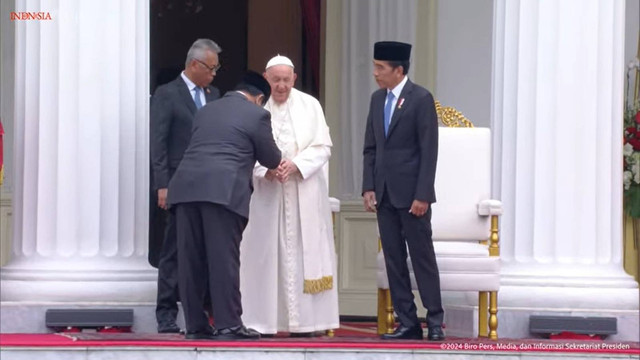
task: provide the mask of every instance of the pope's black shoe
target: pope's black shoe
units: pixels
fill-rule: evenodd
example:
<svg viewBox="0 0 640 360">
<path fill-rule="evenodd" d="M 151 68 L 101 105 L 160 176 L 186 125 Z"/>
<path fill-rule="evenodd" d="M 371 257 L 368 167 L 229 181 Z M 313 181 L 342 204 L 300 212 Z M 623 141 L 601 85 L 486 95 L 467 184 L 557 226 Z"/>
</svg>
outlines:
<svg viewBox="0 0 640 360">
<path fill-rule="evenodd" d="M 423 340 L 423 331 L 421 326 L 418 324 L 412 327 L 406 327 L 401 325 L 391 334 L 385 334 L 381 335 L 381 339 L 386 340 L 406 339 L 415 340 Z"/>
<path fill-rule="evenodd" d="M 260 339 L 260 333 L 253 329 L 247 328 L 243 325 L 227 328 L 217 330 L 214 336 L 214 339 L 219 340 L 245 340 Z"/>
<path fill-rule="evenodd" d="M 441 341 L 445 339 L 445 335 L 442 329 L 442 327 L 438 326 L 433 326 L 435 327 L 430 327 L 428 330 L 428 340 L 433 341 Z"/>
<path fill-rule="evenodd" d="M 314 332 L 292 332 L 288 335 L 292 338 L 312 338 L 316 336 L 316 333 Z"/>
</svg>

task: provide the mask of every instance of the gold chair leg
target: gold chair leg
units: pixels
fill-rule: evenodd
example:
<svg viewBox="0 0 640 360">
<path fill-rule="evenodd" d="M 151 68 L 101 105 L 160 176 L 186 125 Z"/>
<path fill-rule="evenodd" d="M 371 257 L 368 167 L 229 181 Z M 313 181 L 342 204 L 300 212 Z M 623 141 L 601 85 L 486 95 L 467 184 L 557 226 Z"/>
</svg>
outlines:
<svg viewBox="0 0 640 360">
<path fill-rule="evenodd" d="M 488 326 L 488 292 L 484 291 L 479 291 L 478 308 L 478 336 L 487 338 L 489 334 L 488 331 L 489 327 Z"/>
<path fill-rule="evenodd" d="M 378 296 L 377 319 L 377 331 L 378 335 L 386 333 L 386 313 L 385 309 L 386 307 L 385 303 L 386 297 L 384 291 L 386 290 L 378 288 Z"/>
<path fill-rule="evenodd" d="M 386 313 L 387 333 L 389 334 L 393 333 L 395 326 L 395 321 L 393 304 L 391 298 L 390 291 L 388 288 L 386 291 Z"/>
<path fill-rule="evenodd" d="M 378 289 L 378 310 L 377 327 L 377 331 L 379 335 L 391 333 L 393 332 L 393 327 L 395 320 L 393 314 L 393 306 L 391 300 L 390 293 L 389 289 Z"/>
<path fill-rule="evenodd" d="M 497 297 L 497 291 L 490 291 L 489 315 L 490 313 L 489 320 L 489 338 L 492 340 L 498 340 L 497 332 L 498 324 L 497 314 L 498 310 Z"/>
</svg>

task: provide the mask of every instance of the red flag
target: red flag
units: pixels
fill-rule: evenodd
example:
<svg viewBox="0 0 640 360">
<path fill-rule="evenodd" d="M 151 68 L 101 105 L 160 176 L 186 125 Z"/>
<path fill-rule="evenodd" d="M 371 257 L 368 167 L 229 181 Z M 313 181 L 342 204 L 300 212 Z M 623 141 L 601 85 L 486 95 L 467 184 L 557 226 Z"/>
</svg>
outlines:
<svg viewBox="0 0 640 360">
<path fill-rule="evenodd" d="M 3 151 L 3 140 L 4 130 L 2 126 L 2 122 L 0 120 L 0 185 L 4 184 L 3 183 L 4 174 Z"/>
</svg>

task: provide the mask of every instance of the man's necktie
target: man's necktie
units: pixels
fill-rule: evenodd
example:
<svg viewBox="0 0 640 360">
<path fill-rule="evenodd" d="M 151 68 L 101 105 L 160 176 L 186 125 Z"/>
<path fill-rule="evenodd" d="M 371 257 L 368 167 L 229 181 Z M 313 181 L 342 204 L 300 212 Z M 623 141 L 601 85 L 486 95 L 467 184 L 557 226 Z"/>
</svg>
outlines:
<svg viewBox="0 0 640 360">
<path fill-rule="evenodd" d="M 195 99 L 194 97 L 195 104 L 197 109 L 200 109 L 203 105 L 201 99 L 201 95 L 202 89 L 198 86 L 196 86 L 195 89 Z"/>
<path fill-rule="evenodd" d="M 387 136 L 391 119 L 392 112 L 392 108 L 394 96 L 393 92 L 389 91 L 386 104 L 384 108 L 384 124 L 385 136 Z"/>
</svg>

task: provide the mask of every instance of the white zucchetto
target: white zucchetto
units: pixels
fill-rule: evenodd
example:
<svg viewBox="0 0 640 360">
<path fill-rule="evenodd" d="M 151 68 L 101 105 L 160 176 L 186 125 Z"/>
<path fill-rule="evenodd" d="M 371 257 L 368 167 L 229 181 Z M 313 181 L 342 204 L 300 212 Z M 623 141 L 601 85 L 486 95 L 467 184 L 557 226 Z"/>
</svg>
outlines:
<svg viewBox="0 0 640 360">
<path fill-rule="evenodd" d="M 269 60 L 265 68 L 266 69 L 267 69 L 273 66 L 280 65 L 286 65 L 295 68 L 292 62 L 288 57 L 284 56 L 278 54 Z"/>
</svg>

